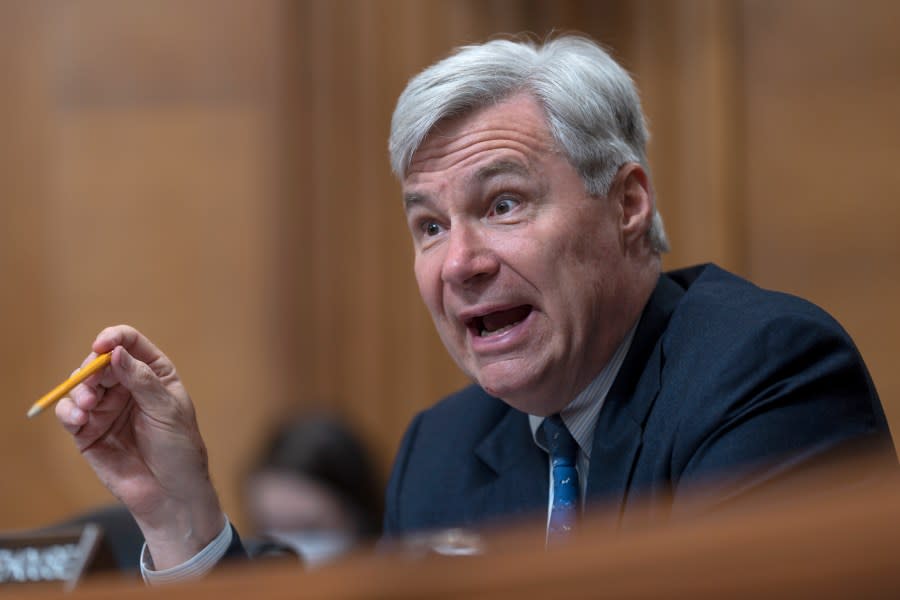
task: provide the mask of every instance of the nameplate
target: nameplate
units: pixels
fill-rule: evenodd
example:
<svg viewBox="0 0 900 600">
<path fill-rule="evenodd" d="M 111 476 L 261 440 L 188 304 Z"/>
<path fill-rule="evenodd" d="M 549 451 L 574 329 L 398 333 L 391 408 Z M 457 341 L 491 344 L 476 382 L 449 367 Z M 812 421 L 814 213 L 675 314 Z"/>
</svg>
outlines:
<svg viewBox="0 0 900 600">
<path fill-rule="evenodd" d="M 67 591 L 73 589 L 81 578 L 101 561 L 109 559 L 103 557 L 106 553 L 101 553 L 102 532 L 99 526 L 90 523 L 80 527 L 8 534 L 0 534 L 0 584 L 8 585 L 38 583 L 60 582 Z"/>
</svg>

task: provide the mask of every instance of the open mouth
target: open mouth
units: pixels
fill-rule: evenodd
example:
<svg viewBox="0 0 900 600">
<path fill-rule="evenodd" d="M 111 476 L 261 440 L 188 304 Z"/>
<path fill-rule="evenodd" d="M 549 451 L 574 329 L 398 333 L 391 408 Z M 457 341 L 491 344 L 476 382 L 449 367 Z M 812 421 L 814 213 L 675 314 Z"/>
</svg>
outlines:
<svg viewBox="0 0 900 600">
<path fill-rule="evenodd" d="M 471 330 L 478 336 L 484 338 L 499 335 L 509 330 L 527 318 L 531 312 L 533 307 L 529 304 L 494 312 L 481 316 L 473 318 L 466 322 L 467 327 Z"/>
</svg>

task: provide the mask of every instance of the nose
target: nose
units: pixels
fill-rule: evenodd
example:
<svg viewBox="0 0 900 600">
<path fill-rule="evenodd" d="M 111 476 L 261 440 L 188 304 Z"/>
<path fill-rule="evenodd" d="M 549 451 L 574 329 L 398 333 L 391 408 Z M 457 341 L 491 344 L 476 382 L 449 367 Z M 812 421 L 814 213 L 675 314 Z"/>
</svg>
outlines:
<svg viewBox="0 0 900 600">
<path fill-rule="evenodd" d="M 451 285 L 466 286 L 490 277 L 496 273 L 499 267 L 498 258 L 484 232 L 479 229 L 477 225 L 465 223 L 457 223 L 450 229 L 446 252 L 443 262 L 441 275 L 444 282 Z"/>
</svg>

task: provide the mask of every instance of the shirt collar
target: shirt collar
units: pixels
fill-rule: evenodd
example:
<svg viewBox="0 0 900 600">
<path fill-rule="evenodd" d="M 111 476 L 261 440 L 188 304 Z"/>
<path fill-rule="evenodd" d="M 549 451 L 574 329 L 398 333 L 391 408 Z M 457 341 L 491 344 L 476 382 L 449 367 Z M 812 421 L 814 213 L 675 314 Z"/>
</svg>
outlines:
<svg viewBox="0 0 900 600">
<path fill-rule="evenodd" d="M 561 418 L 577 443 L 583 455 L 590 459 L 593 437 L 598 417 L 610 389 L 630 348 L 637 325 L 635 324 L 626 334 L 622 342 L 608 362 L 601 371 L 576 398 L 560 412 Z M 537 436 L 537 432 L 545 417 L 533 415 L 529 415 L 529 421 L 534 441 L 538 446 L 547 451 Z"/>
</svg>

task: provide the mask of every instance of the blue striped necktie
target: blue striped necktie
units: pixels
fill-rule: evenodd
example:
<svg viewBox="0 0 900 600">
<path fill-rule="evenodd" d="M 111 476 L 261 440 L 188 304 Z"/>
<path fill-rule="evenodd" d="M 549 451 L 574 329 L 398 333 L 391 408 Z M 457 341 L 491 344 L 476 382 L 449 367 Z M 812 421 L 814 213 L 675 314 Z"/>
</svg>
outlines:
<svg viewBox="0 0 900 600">
<path fill-rule="evenodd" d="M 552 476 L 553 498 L 547 532 L 548 545 L 564 540 L 576 524 L 579 514 L 580 487 L 576 467 L 576 459 L 578 447 L 576 442 L 558 414 L 545 418 L 541 426 L 545 444 L 549 452 Z"/>
</svg>

